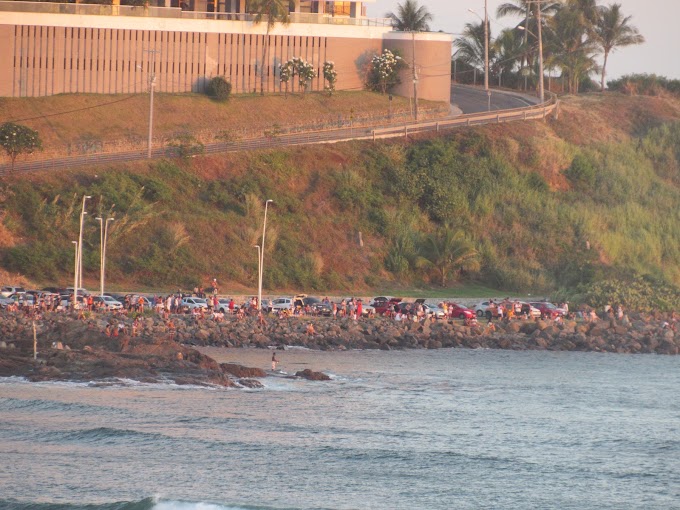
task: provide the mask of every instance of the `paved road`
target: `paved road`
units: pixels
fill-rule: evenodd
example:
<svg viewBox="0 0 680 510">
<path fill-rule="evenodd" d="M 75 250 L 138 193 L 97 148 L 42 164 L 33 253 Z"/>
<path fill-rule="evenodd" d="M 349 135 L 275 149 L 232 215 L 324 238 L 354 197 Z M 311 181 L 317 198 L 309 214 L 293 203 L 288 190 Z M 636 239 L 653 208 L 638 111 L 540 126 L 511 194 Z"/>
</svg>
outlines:
<svg viewBox="0 0 680 510">
<path fill-rule="evenodd" d="M 322 132 L 300 133 L 281 135 L 274 138 L 263 138 L 233 142 L 223 142 L 207 144 L 204 149 L 205 154 L 277 147 L 282 146 L 303 145 L 372 138 L 372 128 L 344 128 Z M 146 150 L 116 153 L 83 155 L 45 160 L 17 162 L 15 172 L 42 170 L 47 170 L 142 160 L 146 159 Z M 488 97 L 483 89 L 464 86 L 453 86 L 451 103 L 457 105 L 465 114 L 486 112 Z M 539 101 L 532 98 L 492 91 L 491 100 L 491 110 L 496 111 L 531 106 Z M 175 156 L 173 148 L 155 148 L 152 152 L 153 159 Z M 9 164 L 0 165 L 0 176 L 9 172 Z M 487 120 L 477 123 L 481 124 L 495 121 Z M 411 133 L 422 131 L 415 127 Z M 516 120 L 523 120 L 520 114 Z M 425 130 L 433 130 L 432 125 Z"/>
<path fill-rule="evenodd" d="M 451 103 L 459 107 L 464 114 L 487 112 L 488 107 L 488 97 L 486 91 L 482 88 L 457 85 L 452 87 Z M 530 106 L 539 103 L 538 98 L 509 94 L 491 90 L 491 111 L 505 110 Z"/>
</svg>

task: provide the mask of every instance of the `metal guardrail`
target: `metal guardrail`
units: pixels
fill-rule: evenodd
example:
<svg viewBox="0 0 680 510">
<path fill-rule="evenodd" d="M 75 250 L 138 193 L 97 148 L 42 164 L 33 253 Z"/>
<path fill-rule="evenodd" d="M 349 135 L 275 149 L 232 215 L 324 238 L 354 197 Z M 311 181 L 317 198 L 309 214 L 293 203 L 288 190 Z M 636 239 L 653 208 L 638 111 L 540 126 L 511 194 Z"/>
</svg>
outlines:
<svg viewBox="0 0 680 510">
<path fill-rule="evenodd" d="M 255 15 L 246 13 L 202 12 L 183 10 L 177 7 L 137 6 L 131 6 L 92 4 L 59 3 L 46 1 L 42 2 L 37 2 L 5 0 L 0 2 L 0 12 L 19 12 L 55 14 L 149 17 L 189 19 L 202 19 L 229 21 L 253 22 Z M 389 18 L 353 18 L 345 16 L 334 16 L 327 14 L 303 13 L 290 13 L 290 23 L 346 25 L 351 26 L 366 26 L 389 27 L 392 23 Z"/>
<path fill-rule="evenodd" d="M 453 119 L 441 121 L 412 124 L 407 124 L 402 126 L 382 128 L 372 130 L 372 140 L 378 139 L 434 131 L 438 132 L 442 130 L 463 127 L 477 126 L 491 123 L 496 124 L 508 122 L 544 119 L 555 112 L 560 104 L 556 96 L 552 96 L 550 100 L 542 104 L 512 109 L 462 115 Z"/>
<path fill-rule="evenodd" d="M 217 142 L 204 145 L 204 154 L 266 149 L 288 146 L 333 143 L 352 140 L 373 140 L 392 137 L 408 136 L 421 133 L 434 132 L 461 127 L 471 127 L 489 124 L 544 119 L 558 110 L 559 102 L 554 95 L 547 103 L 502 111 L 469 114 L 446 120 L 417 123 L 405 123 L 395 126 L 381 128 L 351 127 L 272 135 L 227 142 Z M 134 150 L 125 152 L 109 153 L 97 153 L 30 162 L 20 162 L 15 165 L 15 173 L 39 170 L 52 170 L 102 164 L 126 162 L 147 159 L 147 150 Z M 152 150 L 152 158 L 177 157 L 177 149 L 172 147 L 159 147 Z M 10 174 L 10 164 L 0 165 L 0 176 Z"/>
</svg>

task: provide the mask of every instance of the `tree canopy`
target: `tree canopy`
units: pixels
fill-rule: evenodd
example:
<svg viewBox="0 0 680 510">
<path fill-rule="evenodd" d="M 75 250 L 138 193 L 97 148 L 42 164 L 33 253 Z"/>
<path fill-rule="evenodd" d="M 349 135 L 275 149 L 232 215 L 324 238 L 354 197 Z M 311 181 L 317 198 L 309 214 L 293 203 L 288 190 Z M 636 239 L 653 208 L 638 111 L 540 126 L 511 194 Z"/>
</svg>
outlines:
<svg viewBox="0 0 680 510">
<path fill-rule="evenodd" d="M 42 148 L 42 144 L 37 132 L 25 126 L 8 122 L 0 125 L 0 144 L 11 159 L 11 170 L 14 170 L 16 158 L 22 154 L 32 154 L 33 152 Z"/>
<path fill-rule="evenodd" d="M 432 15 L 425 6 L 419 6 L 416 0 L 405 0 L 404 4 L 398 4 L 396 13 L 390 12 L 385 15 L 391 19 L 395 28 L 400 31 L 429 31 L 429 27 L 428 23 L 432 21 Z"/>
</svg>

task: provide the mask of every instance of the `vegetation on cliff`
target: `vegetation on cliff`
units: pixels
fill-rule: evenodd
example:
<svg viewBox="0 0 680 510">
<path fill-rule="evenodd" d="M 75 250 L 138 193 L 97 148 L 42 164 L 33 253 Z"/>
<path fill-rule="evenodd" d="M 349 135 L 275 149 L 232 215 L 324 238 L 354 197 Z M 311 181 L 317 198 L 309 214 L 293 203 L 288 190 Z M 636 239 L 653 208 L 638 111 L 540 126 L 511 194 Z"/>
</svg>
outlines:
<svg viewBox="0 0 680 510">
<path fill-rule="evenodd" d="M 562 288 L 585 295 L 590 285 L 606 280 L 640 280 L 651 286 L 663 283 L 676 297 L 680 276 L 680 103 L 664 97 L 627 97 L 612 94 L 567 99 L 557 121 L 500 125 L 451 132 L 438 137 L 370 143 L 362 142 L 194 158 L 187 162 L 161 161 L 75 171 L 9 177 L 0 186 L 0 262 L 5 270 L 28 277 L 38 285 L 72 280 L 73 244 L 78 232 L 79 203 L 83 194 L 92 195 L 89 217 L 114 213 L 107 252 L 107 279 L 110 288 L 143 287 L 168 290 L 206 284 L 216 276 L 225 292 L 255 289 L 258 263 L 253 245 L 260 240 L 264 199 L 274 199 L 268 218 L 264 281 L 265 289 L 332 292 L 376 291 L 386 287 L 440 285 L 443 276 L 436 266 L 422 262 L 430 242 L 446 228 L 460 232 L 479 256 L 448 273 L 450 280 L 481 283 L 504 291 L 547 292 Z M 84 276 L 94 289 L 99 278 L 99 225 L 91 218 L 85 223 Z"/>
</svg>

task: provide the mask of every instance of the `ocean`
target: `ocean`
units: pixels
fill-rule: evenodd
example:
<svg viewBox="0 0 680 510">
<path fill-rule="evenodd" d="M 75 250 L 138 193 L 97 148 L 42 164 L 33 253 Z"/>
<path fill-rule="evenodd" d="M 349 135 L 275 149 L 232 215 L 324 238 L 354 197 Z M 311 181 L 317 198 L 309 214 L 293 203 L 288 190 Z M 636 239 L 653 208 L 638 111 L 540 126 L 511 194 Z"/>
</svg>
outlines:
<svg viewBox="0 0 680 510">
<path fill-rule="evenodd" d="M 15 378 L 0 379 L 0 510 L 247 510 L 580 509 L 680 509 L 680 357 L 586 353 L 449 349 L 436 350 L 323 352 L 295 349 L 277 353 L 283 373 L 264 379 L 264 389 L 224 389 L 117 381 L 109 383 L 31 383 Z M 205 351 L 219 361 L 269 368 L 271 351 L 244 349 L 212 349 Z M 305 368 L 328 373 L 333 380 L 324 382 L 288 379 L 285 375 Z"/>
</svg>

